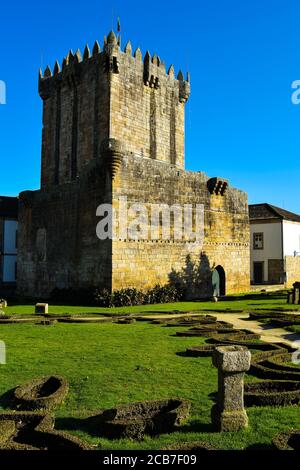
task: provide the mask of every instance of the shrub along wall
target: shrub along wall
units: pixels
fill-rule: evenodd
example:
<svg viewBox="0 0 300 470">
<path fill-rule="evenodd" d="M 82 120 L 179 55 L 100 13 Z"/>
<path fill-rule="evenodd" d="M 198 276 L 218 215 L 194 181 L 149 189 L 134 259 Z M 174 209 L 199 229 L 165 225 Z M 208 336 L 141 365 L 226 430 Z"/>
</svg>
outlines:
<svg viewBox="0 0 300 470">
<path fill-rule="evenodd" d="M 71 289 L 54 289 L 51 295 L 51 301 L 62 304 L 77 305 L 83 305 L 105 307 L 114 307 L 131 306 L 147 304 L 168 303 L 176 302 L 182 300 L 183 296 L 182 292 L 173 286 L 169 285 L 163 286 L 158 285 L 153 288 L 143 292 L 134 288 L 129 288 L 117 290 L 112 293 L 105 289 L 83 289 L 75 291 Z"/>
</svg>

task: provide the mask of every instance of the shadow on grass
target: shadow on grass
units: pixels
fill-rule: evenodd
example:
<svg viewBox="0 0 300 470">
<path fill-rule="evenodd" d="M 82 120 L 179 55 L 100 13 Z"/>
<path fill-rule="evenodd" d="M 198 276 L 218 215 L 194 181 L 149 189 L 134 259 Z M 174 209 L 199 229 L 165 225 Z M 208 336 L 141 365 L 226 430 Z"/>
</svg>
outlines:
<svg viewBox="0 0 300 470">
<path fill-rule="evenodd" d="M 263 302 L 261 303 L 248 303 L 247 306 L 252 306 L 256 307 L 261 305 L 265 305 Z M 271 311 L 271 308 L 270 309 Z"/>
<path fill-rule="evenodd" d="M 181 351 L 174 353 L 178 356 L 185 357 L 192 357 L 196 358 L 198 357 L 193 355 L 193 354 L 186 351 Z"/>
<path fill-rule="evenodd" d="M 174 334 L 170 334 L 170 337 L 180 338 L 180 335 L 179 337 L 176 333 Z M 179 329 L 178 331 L 183 331 L 187 330 L 187 327 L 182 327 L 182 329 L 181 330 Z"/>
<path fill-rule="evenodd" d="M 271 323 L 262 323 L 261 321 L 260 326 L 262 330 L 268 330 L 281 328 L 281 326 L 277 325 L 274 324 L 270 322 Z"/>
<path fill-rule="evenodd" d="M 95 417 L 79 418 L 68 417 L 70 418 L 55 418 L 55 428 L 59 430 L 72 431 L 82 431 L 90 435 L 95 437 L 99 437 L 100 433 L 100 427 L 99 418 Z"/>
<path fill-rule="evenodd" d="M 86 418 L 56 418 L 55 423 L 55 427 L 57 430 L 72 431 L 81 431 L 86 433 L 94 437 L 99 437 L 101 434 L 101 419 L 98 414 L 98 416 L 93 416 Z M 214 432 L 212 424 L 208 423 L 202 423 L 196 420 L 193 420 L 188 423 L 178 428 L 174 429 L 174 432 L 178 431 L 182 432 L 193 433 L 209 433 Z"/>
<path fill-rule="evenodd" d="M 224 300 L 229 301 L 236 301 L 257 300 L 273 300 L 286 299 L 287 297 L 286 291 L 282 290 L 284 291 L 272 293 L 273 292 L 261 292 L 249 294 L 239 295 L 229 295 L 224 298 Z"/>
<path fill-rule="evenodd" d="M 300 339 L 300 333 L 286 333 L 288 334 L 284 334 L 283 337 L 288 340 L 293 342 L 295 341 L 299 341 Z"/>
<path fill-rule="evenodd" d="M 179 351 L 175 353 L 177 356 L 184 357 L 194 358 L 195 359 L 212 358 L 212 350 L 211 352 L 206 354 L 207 355 L 198 355 L 191 351 L 185 350 L 187 351 Z M 209 343 L 205 343 L 200 345 L 198 346 L 209 346 Z M 211 343 L 215 346 L 217 346 L 217 344 L 215 343 Z"/>
<path fill-rule="evenodd" d="M 14 392 L 16 388 L 12 388 L 4 393 L 4 394 L 0 396 L 0 407 L 3 409 L 13 409 L 17 406 L 14 405 L 16 405 L 14 397 Z"/>
<path fill-rule="evenodd" d="M 215 391 L 210 393 L 209 392 L 208 397 L 214 401 L 215 402 L 217 401 L 217 397 L 218 393 L 219 392 Z"/>
<path fill-rule="evenodd" d="M 178 431 L 186 433 L 211 433 L 215 432 L 213 427 L 211 423 L 202 423 L 197 420 L 193 420 L 177 429 L 179 430 Z"/>
</svg>

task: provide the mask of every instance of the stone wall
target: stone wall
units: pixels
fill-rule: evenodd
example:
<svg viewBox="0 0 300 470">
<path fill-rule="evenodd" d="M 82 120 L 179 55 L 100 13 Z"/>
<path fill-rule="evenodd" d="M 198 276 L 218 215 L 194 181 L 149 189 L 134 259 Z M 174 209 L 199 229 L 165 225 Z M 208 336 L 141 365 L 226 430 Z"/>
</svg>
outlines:
<svg viewBox="0 0 300 470">
<path fill-rule="evenodd" d="M 211 295 L 211 274 L 214 267 L 221 265 L 226 273 L 226 293 L 244 292 L 249 290 L 249 276 L 250 268 L 248 207 L 246 194 L 230 187 L 224 195 L 211 195 L 208 189 L 208 179 L 204 174 L 179 170 L 163 163 L 137 157 L 131 155 L 124 158 L 120 169 L 113 183 L 113 199 L 117 207 L 119 197 L 127 197 L 128 203 L 142 202 L 147 205 L 151 203 L 180 204 L 203 204 L 205 209 L 205 235 L 203 247 L 181 241 L 147 240 L 131 241 L 117 240 L 113 241 L 113 289 L 134 286 L 143 289 L 153 286 L 158 283 L 164 284 L 171 279 L 186 279 L 186 271 L 190 272 L 190 291 L 195 297 Z M 201 279 L 199 285 L 197 285 L 199 269 Z"/>
<path fill-rule="evenodd" d="M 46 72 L 44 77 L 40 76 L 39 85 L 39 92 L 43 102 L 42 162 L 42 170 L 41 187 L 45 188 L 74 181 L 81 173 L 91 160 L 100 156 L 100 145 L 103 139 L 108 138 L 109 128 L 109 83 L 107 74 L 104 69 L 104 56 L 95 45 L 92 57 L 88 50 L 82 61 L 79 51 L 74 55 L 70 52 L 64 60 L 62 70 L 57 66 L 52 75 L 51 71 Z"/>
<path fill-rule="evenodd" d="M 41 187 L 45 188 L 74 181 L 91 159 L 100 157 L 100 146 L 102 141 L 108 138 L 118 139 L 124 144 L 129 152 L 171 163 L 184 168 L 184 104 L 189 95 L 189 82 L 185 81 L 180 71 L 176 80 L 172 66 L 167 74 L 164 63 L 156 56 L 151 57 L 148 52 L 143 60 L 139 48 L 133 57 L 130 43 L 122 53 L 113 32 L 104 43 L 104 51 L 100 50 L 99 44 L 95 43 L 92 55 L 87 47 L 82 58 L 79 50 L 74 54 L 70 51 L 62 63 L 62 70 L 57 62 L 52 72 L 48 66 L 44 74 L 39 76 L 39 92 L 43 102 L 42 165 Z"/>
<path fill-rule="evenodd" d="M 286 256 L 285 259 L 285 268 L 287 275 L 286 288 L 291 288 L 295 282 L 299 282 L 300 280 L 300 256 Z"/>
<path fill-rule="evenodd" d="M 69 288 L 74 289 L 95 287 L 111 289 L 111 274 L 112 270 L 111 249 L 111 240 L 101 241 L 96 237 L 96 227 L 98 220 L 96 216 L 96 209 L 100 203 L 111 203 L 111 179 L 100 164 L 99 167 L 92 162 L 80 180 L 66 185 L 62 185 L 41 191 L 25 192 L 20 194 L 18 253 L 18 290 L 19 294 L 32 297 L 48 297 L 54 288 Z"/>
<path fill-rule="evenodd" d="M 182 168 L 184 167 L 184 101 L 180 99 L 180 81 L 176 80 L 173 72 L 167 75 L 165 65 L 156 57 L 149 59 L 148 68 L 148 80 L 145 76 L 147 66 L 146 59 L 143 63 L 140 53 L 133 57 L 130 50 L 124 54 L 118 53 L 119 65 L 121 73 L 111 75 L 111 116 L 110 137 L 117 139 L 124 143 L 128 152 L 139 155 L 171 163 Z M 149 82 L 151 76 L 158 80 L 158 86 L 152 86 Z"/>
<path fill-rule="evenodd" d="M 105 157 L 90 163 L 77 181 L 39 191 L 21 193 L 20 198 L 20 221 L 18 271 L 18 289 L 21 294 L 47 297 L 54 288 L 103 287 L 114 290 L 126 287 L 135 287 L 143 290 L 159 284 L 173 283 L 187 287 L 191 298 L 210 296 L 212 287 L 211 278 L 213 269 L 217 266 L 223 266 L 226 278 L 226 293 L 244 292 L 249 290 L 249 230 L 247 197 L 245 193 L 229 187 L 224 195 L 209 194 L 208 179 L 203 173 L 196 173 L 177 169 L 162 162 L 136 156 L 129 153 L 124 156 L 113 180 L 111 173 L 111 168 Z M 118 218 L 118 202 L 120 197 L 126 197 L 129 207 L 132 203 L 181 205 L 188 204 L 204 204 L 204 243 L 200 245 L 172 239 L 168 240 L 123 240 L 119 239 L 102 241 L 96 237 L 96 227 L 99 219 L 96 215 L 97 207 L 102 203 L 113 203 Z"/>
<path fill-rule="evenodd" d="M 282 259 L 268 259 L 268 281 L 266 282 L 271 283 L 278 284 L 282 282 L 284 275 L 284 264 Z"/>
</svg>

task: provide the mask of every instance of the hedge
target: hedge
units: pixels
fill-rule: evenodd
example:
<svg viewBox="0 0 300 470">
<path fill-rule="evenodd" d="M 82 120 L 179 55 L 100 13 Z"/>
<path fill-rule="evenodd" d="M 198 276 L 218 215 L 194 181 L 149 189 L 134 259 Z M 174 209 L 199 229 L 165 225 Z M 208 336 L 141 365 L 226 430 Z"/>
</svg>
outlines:
<svg viewBox="0 0 300 470">
<path fill-rule="evenodd" d="M 99 435 L 112 439 L 122 439 L 126 438 L 139 440 L 143 439 L 146 435 L 154 436 L 163 433 L 169 433 L 176 430 L 184 420 L 188 418 L 191 404 L 189 400 L 171 399 L 166 400 L 150 401 L 134 403 L 105 410 L 100 414 L 90 418 L 98 429 Z"/>
<path fill-rule="evenodd" d="M 14 398 L 18 404 L 19 409 L 32 410 L 51 410 L 60 404 L 61 404 L 68 392 L 69 388 L 68 382 L 63 377 L 57 376 L 45 376 L 33 379 L 18 387 L 14 391 Z"/>
<path fill-rule="evenodd" d="M 299 404 L 300 402 L 300 382 L 288 381 L 264 381 L 262 382 L 256 382 L 245 384 L 244 389 L 244 398 L 246 406 L 285 406 Z"/>
<path fill-rule="evenodd" d="M 295 367 L 285 366 L 279 368 L 278 366 L 287 353 L 287 350 L 268 351 L 261 353 L 259 353 L 254 356 L 251 364 L 250 373 L 260 378 L 275 380 L 289 380 L 300 381 L 300 369 Z M 275 356 L 277 361 L 271 361 L 269 360 Z"/>
<path fill-rule="evenodd" d="M 300 449 L 300 430 L 287 430 L 289 431 L 284 431 L 278 434 L 273 438 L 272 442 L 275 449 L 280 450 L 294 450 L 299 451 Z"/>
<path fill-rule="evenodd" d="M 0 413 L 0 430 L 6 430 L 6 434 L 1 435 L 0 450 L 58 450 L 69 451 L 92 450 L 90 446 L 80 440 L 80 439 L 65 432 L 54 430 L 54 419 L 53 415 L 33 412 L 17 412 L 14 411 L 10 412 Z"/>
</svg>

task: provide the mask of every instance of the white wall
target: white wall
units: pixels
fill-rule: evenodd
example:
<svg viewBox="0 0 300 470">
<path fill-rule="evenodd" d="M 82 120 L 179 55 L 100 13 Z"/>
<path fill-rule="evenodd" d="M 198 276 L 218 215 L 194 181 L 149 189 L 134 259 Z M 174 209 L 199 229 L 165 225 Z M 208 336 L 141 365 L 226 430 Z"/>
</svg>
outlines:
<svg viewBox="0 0 300 470">
<path fill-rule="evenodd" d="M 287 221 L 283 221 L 283 238 L 284 252 L 284 256 L 294 256 L 294 252 L 296 251 L 299 257 L 300 251 L 300 223 L 296 222 Z"/>
<path fill-rule="evenodd" d="M 279 220 L 269 223 L 251 223 L 250 227 L 251 239 L 251 280 L 253 280 L 253 262 L 258 261 L 264 261 L 264 281 L 268 281 L 268 259 L 282 259 L 282 234 L 281 221 Z M 253 233 L 264 233 L 264 248 L 255 250 L 253 248 Z"/>
</svg>

